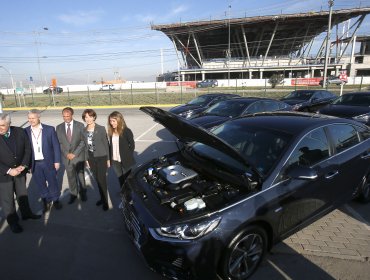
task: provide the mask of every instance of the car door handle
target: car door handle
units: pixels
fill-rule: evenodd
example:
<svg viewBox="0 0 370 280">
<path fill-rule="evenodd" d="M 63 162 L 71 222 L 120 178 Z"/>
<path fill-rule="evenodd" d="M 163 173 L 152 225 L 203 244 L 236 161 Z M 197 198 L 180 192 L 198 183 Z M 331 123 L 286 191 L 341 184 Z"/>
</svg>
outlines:
<svg viewBox="0 0 370 280">
<path fill-rule="evenodd" d="M 340 173 L 336 170 L 337 171 L 333 171 L 326 174 L 325 177 L 327 179 L 331 179 Z"/>
</svg>

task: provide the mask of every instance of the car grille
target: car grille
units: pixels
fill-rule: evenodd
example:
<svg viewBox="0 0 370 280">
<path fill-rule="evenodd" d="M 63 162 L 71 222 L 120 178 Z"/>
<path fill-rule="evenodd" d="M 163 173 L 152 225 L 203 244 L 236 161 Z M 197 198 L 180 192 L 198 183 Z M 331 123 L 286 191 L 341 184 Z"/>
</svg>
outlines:
<svg viewBox="0 0 370 280">
<path fill-rule="evenodd" d="M 140 224 L 140 222 L 137 218 L 130 205 L 131 201 L 126 200 L 126 199 L 123 195 L 122 200 L 122 211 L 126 227 L 132 238 L 136 246 L 139 248 L 141 247 L 143 234 L 142 228 Z"/>
</svg>

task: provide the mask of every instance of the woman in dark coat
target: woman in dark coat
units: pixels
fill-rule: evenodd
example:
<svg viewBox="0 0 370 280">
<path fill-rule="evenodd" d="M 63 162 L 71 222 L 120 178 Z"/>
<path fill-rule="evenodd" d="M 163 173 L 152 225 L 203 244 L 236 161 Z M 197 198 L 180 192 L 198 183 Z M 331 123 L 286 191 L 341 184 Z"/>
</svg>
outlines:
<svg viewBox="0 0 370 280">
<path fill-rule="evenodd" d="M 97 207 L 101 205 L 104 211 L 108 210 L 108 206 L 107 175 L 107 170 L 110 165 L 109 156 L 109 147 L 107 135 L 106 131 L 104 127 L 95 123 L 97 116 L 96 112 L 92 109 L 86 109 L 82 114 L 82 118 L 86 123 L 88 125 L 84 128 L 84 132 L 85 136 L 84 138 L 87 149 L 87 160 L 86 164 L 91 170 L 97 182 L 98 188 L 99 188 L 100 198 L 96 203 Z"/>
<path fill-rule="evenodd" d="M 123 115 L 117 111 L 113 111 L 108 117 L 108 133 L 110 146 L 110 154 L 111 164 L 119 180 L 120 186 L 122 187 L 126 178 L 135 164 L 134 154 L 135 144 L 132 131 L 128 128 L 125 122 Z"/>
</svg>

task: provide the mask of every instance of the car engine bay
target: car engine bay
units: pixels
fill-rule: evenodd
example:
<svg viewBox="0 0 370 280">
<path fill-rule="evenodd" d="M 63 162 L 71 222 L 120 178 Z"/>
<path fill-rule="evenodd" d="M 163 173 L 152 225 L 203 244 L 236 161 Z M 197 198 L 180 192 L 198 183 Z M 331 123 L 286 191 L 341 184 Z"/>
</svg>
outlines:
<svg viewBox="0 0 370 280">
<path fill-rule="evenodd" d="M 168 207 L 180 213 L 199 211 L 203 209 L 208 210 L 218 209 L 243 198 L 251 191 L 246 187 L 233 185 L 221 181 L 216 178 L 209 175 L 205 175 L 205 171 L 198 171 L 194 168 L 190 168 L 184 164 L 182 159 L 178 160 L 174 157 L 166 157 L 164 156 L 153 161 L 140 175 L 145 182 L 150 186 L 150 189 L 158 200 L 160 204 Z"/>
</svg>

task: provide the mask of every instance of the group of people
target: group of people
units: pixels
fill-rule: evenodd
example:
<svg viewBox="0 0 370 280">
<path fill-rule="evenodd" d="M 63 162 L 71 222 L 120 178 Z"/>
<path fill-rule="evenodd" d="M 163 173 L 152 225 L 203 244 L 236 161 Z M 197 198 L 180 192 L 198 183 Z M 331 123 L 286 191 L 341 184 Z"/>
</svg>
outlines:
<svg viewBox="0 0 370 280">
<path fill-rule="evenodd" d="M 63 207 L 59 200 L 61 192 L 57 179 L 57 174 L 62 162 L 67 173 L 70 195 L 68 204 L 73 204 L 79 196 L 82 202 L 87 201 L 87 190 L 84 171 L 86 165 L 90 168 L 98 186 L 100 198 L 95 205 L 101 206 L 104 211 L 108 210 L 108 198 L 107 171 L 110 166 L 114 169 L 121 187 L 135 163 L 134 154 L 135 144 L 132 131 L 127 127 L 123 115 L 117 111 L 112 112 L 108 117 L 107 132 L 104 126 L 96 124 L 97 114 L 93 109 L 83 110 L 82 117 L 87 126 L 73 118 L 74 112 L 73 108 L 67 107 L 62 110 L 63 122 L 55 127 L 40 122 L 41 114 L 39 110 L 33 109 L 28 112 L 28 121 L 30 125 L 24 129 L 19 127 L 11 126 L 11 118 L 9 114 L 0 113 L 0 206 L 12 232 L 19 233 L 23 231 L 16 210 L 14 196 L 16 196 L 22 220 L 33 219 L 40 219 L 41 215 L 34 214 L 29 205 L 26 184 L 26 173 L 31 172 L 32 178 L 39 189 L 39 194 L 43 203 L 43 213 L 49 212 L 52 207 L 58 210 Z"/>
</svg>

